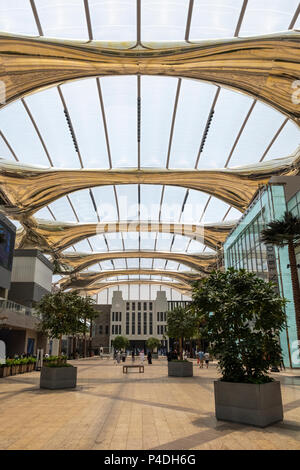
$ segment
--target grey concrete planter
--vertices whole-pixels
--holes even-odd
[[[260,385],[256,384],[235,383],[216,381],[214,383],[216,419],[221,420],[228,421],[252,425],[260,427],[265,427],[273,423],[283,420],[283,410],[280,383],[279,381],[272,382]]]
[[[40,388],[52,389],[56,389],[75,388],[77,381],[77,367],[47,367],[43,366],[41,370],[40,383]]]
[[[152,359],[158,359],[158,353],[152,353]]]
[[[168,364],[168,376],[183,377],[189,377],[193,376],[193,363],[189,361],[179,362],[181,361],[169,361]]]

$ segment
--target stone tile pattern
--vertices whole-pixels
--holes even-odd
[[[98,357],[71,362],[78,367],[78,382],[76,390],[39,390],[39,372],[0,379],[0,449],[100,449],[115,450],[156,449],[177,450],[208,449],[212,450],[227,449],[300,449],[300,370],[287,370],[273,376],[281,379],[284,408],[284,422],[263,429],[215,420],[214,409],[213,381],[218,377],[216,366],[213,362],[208,369],[199,369],[194,362],[194,377],[181,378],[167,377],[167,363],[165,359],[154,360],[152,365],[145,364],[145,374],[140,374],[133,370],[126,374],[122,374],[122,365],[117,365],[110,359],[100,359]]]

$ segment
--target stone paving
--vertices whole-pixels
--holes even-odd
[[[0,379],[0,449],[104,449],[108,450],[134,449],[165,450],[220,449],[300,449],[300,370],[296,371],[287,370],[273,375],[281,380],[284,409],[284,421],[264,429],[217,421],[214,414],[213,380],[218,376],[216,365],[212,363],[208,370],[198,368],[194,363],[194,378],[172,378],[167,376],[167,363],[165,359],[154,360],[152,365],[145,364],[145,374],[140,374],[135,370],[123,375],[121,364],[116,366],[111,359],[91,358],[72,362],[78,369],[78,387],[73,390],[51,391],[39,389],[39,371]]]

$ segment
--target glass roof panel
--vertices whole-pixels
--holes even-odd
[[[78,39],[88,39],[88,34],[85,17],[84,4],[82,0],[71,0],[67,1],[57,0],[35,0],[37,11],[41,24],[43,30],[44,36],[49,37],[69,38]]]
[[[106,186],[104,187],[97,187],[93,188],[93,193],[98,212],[101,222],[118,220],[118,214],[115,199],[114,191],[112,186]]]
[[[136,220],[138,217],[138,185],[120,185],[116,187],[118,197],[119,209],[122,216],[122,220]]]
[[[113,167],[137,167],[137,78],[133,76],[116,77],[105,77],[101,79],[102,92],[106,116]]]
[[[175,40],[183,40],[185,35],[185,31],[189,4],[189,0],[164,0],[163,2],[160,0],[142,0],[142,7],[141,21],[142,29],[142,41]]]
[[[74,248],[79,252],[90,252],[91,250],[87,240],[85,239],[80,241],[75,244],[74,243]]]
[[[201,154],[198,166],[199,169],[206,168],[222,168],[225,164],[240,129],[254,100],[245,95],[222,88],[215,107],[215,111],[207,137],[202,154]]]
[[[124,259],[114,259],[114,263],[115,269],[126,269],[126,260]]]
[[[282,156],[287,156],[295,151],[296,147],[300,144],[300,131],[298,126],[292,121],[288,121],[279,135],[269,150],[265,157],[265,160],[268,160]]]
[[[141,245],[141,249],[145,249],[154,250],[155,244],[156,233],[152,232],[144,233],[142,232],[140,235],[141,242],[140,247]]]
[[[142,124],[141,141],[141,166],[146,167],[165,167],[167,158],[170,133],[176,93],[178,79],[174,78],[143,76],[141,79],[141,120]]]
[[[145,269],[153,267],[152,266],[152,259],[142,258],[140,260],[140,264],[141,268],[145,268]]]
[[[92,246],[94,251],[107,251],[107,246],[104,239],[103,235],[95,235],[97,236],[90,237],[89,240]]]
[[[128,258],[127,261],[128,268],[134,268],[138,266],[139,264],[139,259],[137,258]]]
[[[29,35],[38,35],[38,32],[30,4],[29,1],[19,0],[1,0],[0,5],[0,30],[6,32],[22,34]]]
[[[83,162],[84,167],[97,168],[108,168],[109,164],[102,116],[96,81],[95,79],[88,79],[72,82],[62,86],[63,94],[69,111],[76,138]]]
[[[133,232],[125,234],[124,239],[125,250],[134,250],[139,248],[139,234],[135,232]]]
[[[264,0],[263,2],[260,0],[249,0],[240,32],[239,36],[247,36],[272,33],[280,31],[287,30],[298,5],[300,1],[296,0],[289,0],[288,2],[285,0]]]
[[[16,161],[12,153],[0,134],[0,158],[4,158],[4,159]]]
[[[80,168],[80,163],[68,127],[63,107],[57,88],[53,87],[29,96],[26,99],[27,105],[38,127],[46,146],[54,166],[61,168]],[[37,162],[35,155],[31,156],[31,163]],[[1,111],[0,116],[7,109],[5,108]]]
[[[148,300],[150,299],[149,292],[150,294],[149,290],[149,286],[147,285],[141,285],[140,288],[140,298],[144,300]]]
[[[94,39],[100,40],[117,41],[134,41],[136,38],[136,0],[89,0],[89,4],[93,34]]]
[[[179,219],[181,211],[183,200],[186,192],[186,188],[167,186],[166,185],[165,189],[162,207],[161,212],[161,221],[177,222]]]
[[[71,207],[66,197],[61,197],[63,198],[58,199],[50,204],[49,203],[49,207],[55,215],[55,216],[58,221],[71,222],[77,222],[77,220]],[[42,217],[39,210],[35,214],[36,217]]]
[[[231,167],[250,164],[259,160],[268,146],[276,132],[284,120],[283,115],[270,107],[263,104],[264,103],[257,102],[235,149],[228,166]],[[283,154],[284,155],[277,155],[283,157],[287,155]],[[298,130],[298,137],[300,136],[300,132]]]
[[[160,205],[161,195],[161,186],[156,186],[156,191],[153,191],[153,185],[141,185],[140,188],[141,201],[140,212],[140,216],[141,220],[158,220],[159,216]]]
[[[24,163],[36,164],[37,165],[49,166],[49,161],[43,148],[38,136],[30,119],[21,101],[17,101],[1,109],[0,114],[0,128],[1,130],[12,147],[19,160]]]
[[[190,39],[199,39],[214,38],[233,37],[239,17],[243,2],[243,0],[195,0],[194,3],[190,34]]]
[[[222,220],[225,214],[229,207],[230,206],[221,200],[213,197],[212,197],[207,207],[203,218],[201,222],[204,223],[208,223]]]
[[[216,87],[210,84],[189,80],[182,80],[177,110],[172,144],[169,168],[194,168],[200,145],[203,133],[216,91]]]
[[[77,214],[80,222],[96,222],[97,220],[96,214],[93,206],[89,191],[88,189],[84,190],[80,190],[70,194],[69,196],[74,208],[75,208]]]
[[[185,251],[188,244],[191,239],[187,237],[177,235],[177,236],[174,237],[174,241],[170,250],[176,252]],[[198,243],[199,247],[199,250],[197,251],[201,251],[201,247],[203,246]]]
[[[106,239],[108,243],[109,249],[111,251],[119,251],[123,250],[122,237],[120,233],[110,233],[106,234]]]
[[[205,193],[199,191],[193,190],[189,190],[188,195],[180,221],[183,223],[198,223],[200,217],[203,212],[209,196]]]
[[[156,247],[157,251],[167,251],[170,249],[170,245],[173,237],[174,236],[168,233],[158,233],[157,236],[157,242]]]

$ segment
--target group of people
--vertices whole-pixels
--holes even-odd
[[[201,350],[198,352],[197,363],[199,366],[199,368],[203,368],[205,361],[206,367],[207,369],[209,365],[209,362],[210,356],[208,352],[203,353],[205,352]]]
[[[121,359],[123,363],[124,361],[125,363],[127,355],[125,351],[121,352],[122,351],[116,351],[115,354],[115,364],[119,364],[121,361]],[[144,349],[139,352],[139,359],[141,364],[143,364],[145,359]],[[148,350],[147,356],[148,364],[152,364],[152,353],[149,351]],[[135,362],[135,357],[136,357],[134,349],[131,353],[132,362]]]

